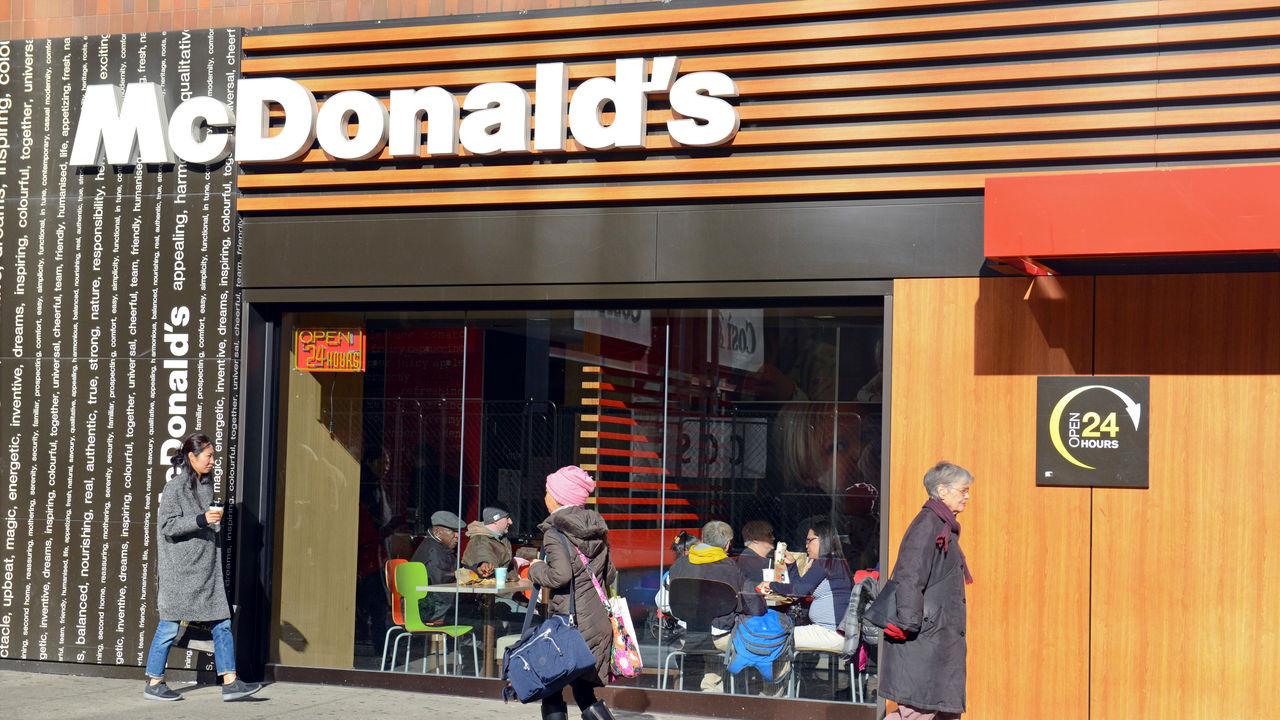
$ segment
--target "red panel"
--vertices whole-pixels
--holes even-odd
[[[674,554],[670,548],[672,540],[683,530],[695,535],[700,535],[702,529],[696,527],[669,527],[664,530],[654,529],[624,529],[610,530],[609,539],[612,558],[616,566],[622,568],[647,567],[658,567],[660,557],[662,564],[669,565],[674,562]]]
[[[1204,253],[1240,253],[1267,252],[1280,248],[1280,204],[1274,200],[1280,184],[1280,164],[1210,169],[1185,168],[1162,170],[993,178],[987,180],[985,196],[985,255],[990,258],[1037,258]]]
[[[648,443],[650,440],[646,436],[640,435],[616,433],[603,431],[599,431],[597,437],[601,439],[617,440]]]
[[[618,497],[597,497],[595,505],[653,505],[682,506],[690,506],[690,500],[682,498],[640,498]]]
[[[602,481],[598,480],[595,485],[600,488],[619,488],[641,490],[660,490],[665,486],[668,491],[675,492],[681,491],[683,488],[678,485],[670,483],[655,483],[624,481]]]
[[[591,406],[595,405],[603,407],[609,407],[625,409],[628,407],[626,403],[621,401],[603,398],[583,398],[583,404],[586,405]]]
[[[595,466],[596,472],[618,472],[644,474],[661,474],[665,471],[659,467],[654,468],[648,467],[628,466],[600,464]]]
[[[630,418],[601,414],[597,416],[597,421],[601,423],[609,423],[636,426],[638,421]]]
[[[637,450],[632,450],[612,448],[595,448],[596,454],[603,456],[628,457],[646,459],[659,459],[658,455],[655,451]]]

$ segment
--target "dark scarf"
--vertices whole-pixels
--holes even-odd
[[[937,545],[945,554],[948,550],[950,537],[953,532],[958,538],[961,528],[953,512],[939,499],[931,498],[922,507],[930,509],[941,519],[946,526],[944,532],[938,535],[935,541]],[[971,575],[962,549],[957,543],[957,550],[960,555],[960,561],[966,584],[972,584],[973,580]]]

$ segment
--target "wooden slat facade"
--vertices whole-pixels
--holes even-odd
[[[387,152],[365,162],[337,162],[317,146],[297,161],[282,165],[244,165],[238,209],[244,213],[627,204],[640,202],[723,201],[910,193],[978,193],[988,176],[1186,165],[1231,165],[1275,161],[1280,145],[1275,123],[1280,122],[1280,0],[1150,0],[1143,2],[1044,2],[1023,7],[979,0],[799,0],[788,2],[635,10],[567,16],[424,24],[401,27],[247,36],[244,77],[291,77],[313,91],[319,102],[339,90],[362,89],[387,102],[390,89],[438,85],[460,96],[481,82],[515,82],[531,92],[538,62],[567,61],[572,88],[590,76],[612,77],[616,58],[676,54],[683,74],[703,70],[723,71],[738,83],[741,130],[728,145],[703,149],[680,147],[664,131],[671,112],[663,96],[651,97],[645,150],[592,152],[570,139],[566,152],[447,157],[392,160]]]

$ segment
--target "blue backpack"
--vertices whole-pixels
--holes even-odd
[[[789,670],[789,662],[794,650],[793,624],[790,618],[770,609],[764,615],[739,618],[734,628],[732,641],[726,653],[729,673],[736,674],[749,667],[755,667],[768,683],[783,679],[775,676],[775,668]]]

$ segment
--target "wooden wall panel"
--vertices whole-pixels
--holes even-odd
[[[300,666],[350,668],[353,662],[360,462],[330,431],[324,408],[332,396],[359,399],[363,375],[335,373],[313,374],[295,371],[295,354],[290,351],[281,421],[288,443],[284,450],[283,481],[278,484],[275,579],[272,636],[269,648],[271,662]]]
[[[1280,276],[1270,275],[1098,278],[1097,367],[1098,374],[1151,374],[1150,487],[1146,490],[1098,490],[1094,492],[1090,720],[1171,717],[1193,720],[1267,717],[1280,702],[1280,687],[1275,684],[1275,660],[1280,657],[1280,615],[1274,609],[1280,565],[1272,556],[1280,528],[1280,504],[1275,491],[1275,469],[1280,457],[1275,421],[1280,414],[1280,327]]]
[[[1088,716],[1088,634],[1089,490],[1073,488],[1036,488],[1034,481],[1036,375],[1090,373],[1092,278],[1042,279],[987,278],[935,280],[897,280],[894,285],[892,368],[892,411],[889,509],[890,567],[903,531],[926,497],[919,480],[933,463],[944,458],[968,468],[975,476],[972,502],[959,519],[964,529],[960,538],[976,578],[967,595],[969,608],[968,719],[1085,720]]]

